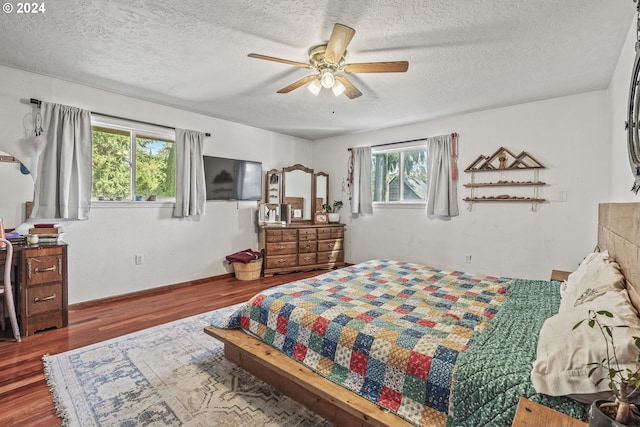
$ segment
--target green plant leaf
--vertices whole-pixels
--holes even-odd
[[[606,316],[607,317],[612,318],[614,317],[612,313],[608,311],[604,310],[601,310],[596,312],[597,314]]]
[[[604,329],[609,336],[613,338],[612,331],[611,327],[607,326],[604,326]]]
[[[573,326],[572,330],[574,330],[580,326],[584,321],[585,320],[582,320],[580,321]]]

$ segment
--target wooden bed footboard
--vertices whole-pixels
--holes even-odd
[[[328,380],[299,363],[239,329],[228,330],[209,326],[204,328],[204,332],[224,343],[224,353],[226,358],[271,385],[279,391],[304,405],[317,414],[338,426],[349,427],[378,427],[389,426],[408,427],[413,425],[362,397]]]

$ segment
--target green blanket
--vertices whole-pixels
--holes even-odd
[[[458,357],[451,400],[453,409],[450,413],[447,425],[451,427],[510,426],[515,415],[518,401],[521,396],[579,419],[586,420],[587,414],[584,405],[565,397],[553,397],[537,393],[530,382],[530,374],[535,358],[539,332],[545,319],[558,313],[560,301],[559,282],[514,280],[508,290],[504,304],[485,330],[477,336],[473,345]]]

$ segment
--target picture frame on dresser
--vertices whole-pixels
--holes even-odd
[[[328,224],[328,214],[324,212],[316,212],[314,215],[314,224]]]

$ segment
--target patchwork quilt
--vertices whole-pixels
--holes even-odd
[[[502,303],[511,279],[507,278],[466,274],[458,271],[447,271],[405,262],[376,260],[329,272],[316,277],[280,286],[256,295],[229,320],[227,327],[240,327],[328,379],[353,391],[416,425],[441,426],[446,424],[453,370],[458,356],[472,344],[472,334],[485,328]]]

